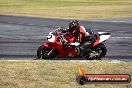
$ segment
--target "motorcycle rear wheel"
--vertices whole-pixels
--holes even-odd
[[[98,48],[96,49],[99,53],[100,49],[102,51],[96,59],[99,60],[101,60],[104,56],[105,58],[106,52],[107,54],[107,49],[105,45],[104,44],[100,44]]]
[[[105,57],[107,50],[106,46],[103,44],[98,45],[95,49],[94,47],[93,52],[94,50],[96,54],[99,54],[93,57],[90,57],[90,55],[86,57],[88,60],[100,60],[104,57]]]

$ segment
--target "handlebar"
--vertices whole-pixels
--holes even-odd
[[[60,42],[63,43],[68,41],[64,38],[64,35],[61,35],[60,38]]]

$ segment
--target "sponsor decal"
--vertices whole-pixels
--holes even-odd
[[[84,69],[81,67],[79,67],[78,74],[76,80],[78,84],[83,85],[87,83],[130,83],[131,79],[131,76],[128,74],[86,74]]]

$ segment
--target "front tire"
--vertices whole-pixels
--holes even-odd
[[[52,59],[56,57],[56,54],[54,49],[50,55],[47,54],[52,50],[44,46],[40,46],[37,51],[37,55],[38,59]]]

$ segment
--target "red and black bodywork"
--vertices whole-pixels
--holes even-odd
[[[80,56],[81,51],[78,49],[80,48],[78,48],[73,45],[69,45],[67,46],[63,45],[62,41],[64,40],[68,42],[74,43],[76,39],[76,36],[72,35],[71,35],[67,33],[64,35],[60,33],[61,34],[57,34],[54,32],[50,32],[48,36],[47,35],[47,39],[48,41],[40,46],[37,51],[37,55],[40,60],[40,58],[44,59],[55,58],[55,57],[60,58],[69,58],[67,57],[74,58],[78,58],[83,57],[89,59],[89,58],[94,59],[98,59],[96,58],[100,59],[105,56],[107,51],[105,45],[101,42],[103,42],[109,38],[110,36],[110,34],[109,33],[101,32],[99,34],[99,32],[95,35],[96,39],[95,37],[96,41],[91,45],[91,53],[87,53],[89,54],[86,56]],[[82,30],[83,33],[86,30]],[[104,35],[106,36],[101,36]],[[81,39],[81,36],[80,37]],[[104,37],[106,38],[103,38]]]

